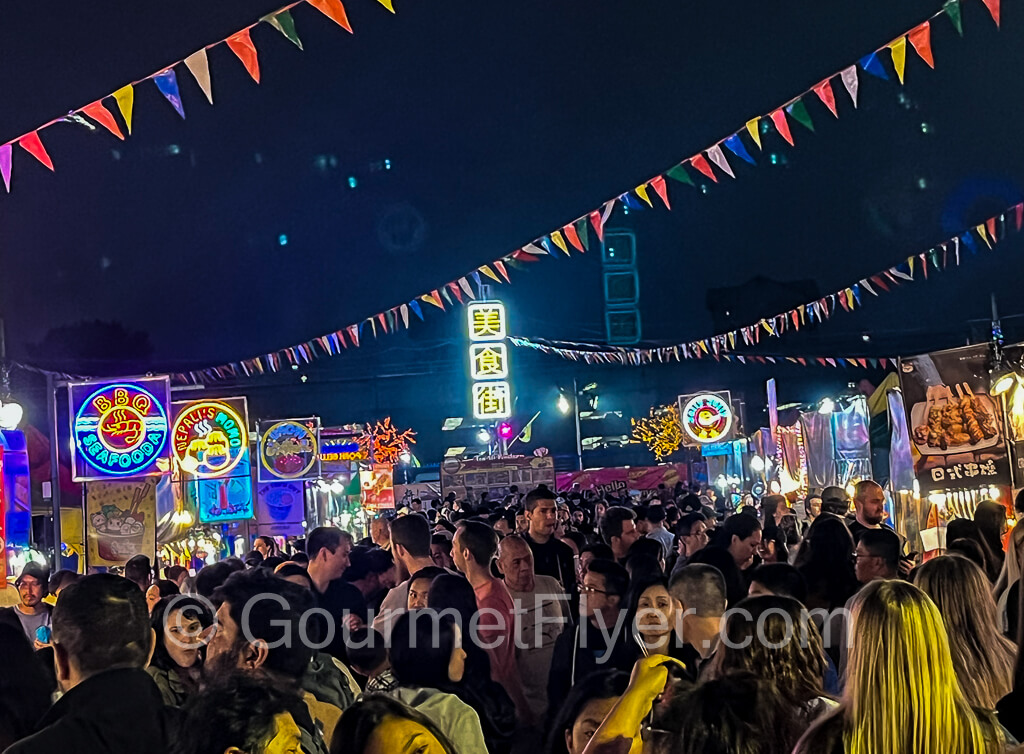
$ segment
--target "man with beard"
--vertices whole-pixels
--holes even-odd
[[[864,532],[869,530],[887,528],[883,526],[885,514],[885,495],[882,487],[872,480],[866,480],[856,484],[854,500],[855,519],[848,522],[848,526],[855,543],[859,541]]]
[[[329,741],[342,712],[354,698],[344,673],[332,659],[311,649],[321,638],[307,634],[315,623],[305,615],[315,607],[311,590],[278,578],[262,569],[234,573],[216,592],[214,598],[219,605],[216,615],[216,630],[207,648],[206,674],[214,678],[224,678],[230,674],[241,671],[270,686],[300,694],[306,704],[306,714],[299,714],[295,721],[302,731],[303,751],[312,754],[327,754],[325,740]]]

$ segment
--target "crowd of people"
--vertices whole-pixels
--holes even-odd
[[[637,500],[574,491],[560,497],[544,487],[498,499],[415,501],[397,516],[375,518],[365,541],[335,527],[318,527],[283,553],[270,537],[257,537],[246,557],[221,560],[192,574],[178,565],[155,572],[145,555],[130,559],[121,575],[54,572],[29,562],[16,581],[20,603],[0,611],[0,750],[15,754],[68,752],[182,754],[536,754],[791,754],[985,754],[1016,750],[1024,731],[1024,665],[1020,660],[1024,526],[1007,533],[1007,510],[993,501],[981,503],[973,519],[948,522],[946,553],[923,562],[886,521],[885,495],[878,483],[863,481],[852,494],[832,486],[799,502],[774,494],[734,511],[680,487]],[[1024,517],[1024,492],[1014,502]]]

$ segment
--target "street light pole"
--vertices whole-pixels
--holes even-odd
[[[583,454],[580,407],[579,404],[579,393],[577,380],[574,376],[573,381],[573,387],[576,443],[576,448],[578,464],[578,470],[583,471]]]

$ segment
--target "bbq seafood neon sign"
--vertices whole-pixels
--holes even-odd
[[[201,401],[182,405],[175,420],[171,435],[174,456],[181,470],[196,478],[205,479],[229,476],[248,452],[249,442],[244,398]]]
[[[169,429],[167,408],[170,386],[165,378],[98,385],[85,383],[70,386],[72,433],[74,439],[75,481],[93,481],[118,477],[148,476],[166,472],[170,466],[167,452]]]

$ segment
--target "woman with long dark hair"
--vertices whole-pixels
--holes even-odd
[[[978,504],[974,514],[974,521],[977,525],[983,547],[986,551],[986,559],[990,565],[986,569],[986,574],[993,585],[997,582],[1004,563],[1005,555],[1002,539],[1007,529],[1007,509],[1002,505],[990,500],[984,500]]]
[[[807,582],[808,594],[806,605],[810,610],[819,609],[833,610],[843,607],[847,601],[857,590],[859,585],[856,577],[852,558],[855,546],[848,528],[842,520],[832,515],[822,515],[810,526],[797,554],[794,565]]]
[[[455,692],[465,675],[466,654],[462,645],[462,633],[453,617],[428,609],[405,612],[397,621],[391,634],[390,660],[393,675],[399,686],[390,694],[420,712],[435,723],[451,742],[458,754],[476,754],[487,749],[479,717],[476,711],[457,696]]]
[[[488,749],[492,754],[509,750],[516,726],[515,706],[504,687],[492,680],[490,659],[485,650],[475,643],[469,630],[477,607],[475,591],[464,577],[446,573],[434,579],[429,588],[428,608],[453,616],[465,640],[462,645],[466,654],[464,678],[455,691],[461,699],[474,708],[479,715]]]
[[[156,642],[152,659],[147,670],[159,689],[165,705],[180,708],[188,698],[197,691],[202,675],[203,652],[207,637],[206,633],[213,623],[213,617],[205,601],[189,596],[181,595],[161,599],[152,612],[151,625],[156,635]]]

